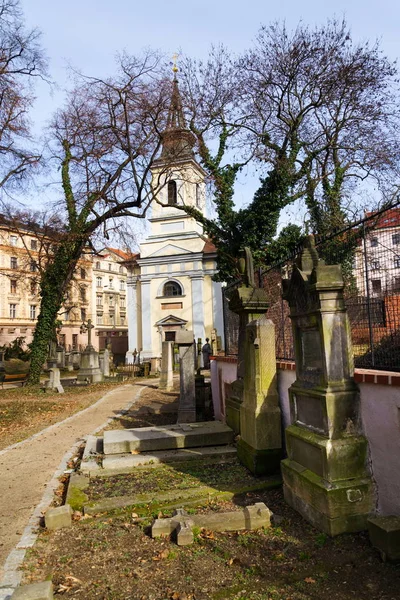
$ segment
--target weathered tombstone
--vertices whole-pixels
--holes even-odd
[[[197,421],[196,420],[195,376],[194,365],[193,359],[194,355],[194,339],[192,331],[180,330],[176,332],[176,342],[179,348],[180,364],[180,394],[178,412],[178,423],[189,423]]]
[[[311,236],[293,269],[290,280],[284,280],[284,298],[289,301],[294,337],[297,379],[290,389],[291,424],[286,430],[286,442],[288,458],[281,462],[285,500],[316,527],[331,535],[366,529],[368,516],[374,508],[372,481],[367,469],[367,440],[359,431],[358,391],[353,378],[353,362],[349,324],[343,297],[344,284],[340,265],[327,266],[318,256]]]
[[[245,354],[245,367],[243,402],[240,407],[240,439],[238,443],[238,458],[249,470],[257,476],[275,472],[279,470],[282,455],[281,424],[281,414],[277,389],[276,361],[275,348],[275,331],[274,324],[263,315],[258,319],[249,323],[246,327]]]
[[[70,372],[72,372],[74,368],[73,363],[73,354],[72,352],[68,352],[67,354],[66,352],[66,359],[65,359],[67,370]]]
[[[59,368],[65,368],[65,349],[61,346],[58,345],[56,348],[57,366]]]
[[[87,347],[81,355],[80,369],[77,377],[78,381],[91,383],[100,382],[103,380],[103,375],[99,366],[99,354],[94,348],[91,343],[91,331],[94,327],[89,319],[87,323],[88,343]]]
[[[110,367],[109,352],[107,348],[105,349],[100,351],[99,354],[99,366],[102,373],[104,377],[109,377],[110,375]]]
[[[57,344],[55,340],[51,340],[49,344],[49,349],[47,361],[47,368],[50,369],[54,367],[57,367]]]
[[[81,353],[78,351],[73,351],[72,354],[72,360],[73,368],[74,370],[78,370],[80,366],[81,358]]]
[[[162,361],[160,379],[159,385],[159,389],[170,391],[173,389],[173,346],[174,342],[170,341],[162,341]]]
[[[5,365],[4,354],[6,354],[2,351],[0,351],[0,373],[4,373],[5,371]]]
[[[269,305],[267,299],[266,293],[263,289],[255,287],[254,272],[252,257],[249,249],[245,247],[240,260],[240,268],[242,275],[242,284],[238,289],[233,292],[229,302],[229,309],[239,315],[239,329],[238,352],[237,379],[231,384],[231,392],[226,401],[226,422],[236,433],[240,433],[240,407],[243,401],[243,396],[245,369],[245,346],[246,328],[247,324],[256,319],[267,311]]]
[[[64,393],[64,391],[60,378],[60,371],[61,370],[56,367],[52,367],[54,368],[49,369],[49,379],[46,383],[46,389],[51,390],[51,391],[55,390],[59,393]]]

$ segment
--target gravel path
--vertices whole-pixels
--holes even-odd
[[[12,552],[15,547],[23,549],[29,545],[29,521],[33,527],[37,524],[38,511],[43,510],[45,504],[51,502],[53,489],[56,483],[53,475],[64,468],[62,462],[68,451],[85,437],[104,426],[105,422],[136,401],[144,388],[145,380],[139,385],[127,385],[115,389],[107,393],[93,405],[63,421],[49,427],[28,439],[0,451],[0,594],[2,598],[1,588],[9,587],[3,575],[12,568],[14,562],[18,564],[18,550]],[[19,550],[20,554],[26,550]],[[8,557],[7,564],[3,564]]]

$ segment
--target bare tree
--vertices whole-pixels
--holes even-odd
[[[61,167],[61,181],[63,194],[57,206],[57,211],[64,224],[52,259],[42,275],[40,312],[33,339],[29,383],[34,384],[38,382],[53,327],[78,261],[83,251],[90,247],[93,234],[100,229],[106,237],[116,218],[125,217],[144,218],[150,203],[162,183],[151,180],[151,167],[159,152],[172,87],[164,79],[162,58],[158,53],[148,52],[140,58],[121,56],[116,77],[105,80],[82,79],[69,96],[66,106],[55,115],[49,131],[49,157]]]
[[[224,62],[211,55],[207,68],[196,72],[187,71],[187,77],[194,83],[201,76],[208,100],[207,136],[202,135],[198,112],[193,111],[192,131],[198,136],[202,163],[218,187],[218,173],[201,147],[204,142],[209,150],[216,143],[218,164],[223,166],[222,172],[230,176],[221,179],[216,221],[205,225],[228,259],[223,277],[227,277],[234,266],[238,248],[242,245],[251,246],[259,262],[265,259],[267,247],[275,234],[280,212],[284,207],[300,198],[305,200],[310,213],[312,228],[319,233],[342,225],[346,218],[345,195],[351,183],[373,177],[380,183],[398,176],[399,146],[398,142],[399,110],[396,68],[381,52],[378,43],[354,43],[345,21],[334,20],[313,29],[301,23],[292,33],[280,22],[260,29],[254,47],[237,59],[226,57],[229,75],[226,94],[220,92],[220,77],[224,78]],[[242,161],[253,157],[264,173],[259,190],[246,208],[235,212],[232,201],[232,182],[243,163],[235,161],[236,173],[231,172],[229,159],[240,145]],[[191,106],[202,106],[204,90],[191,85],[196,92],[191,100]],[[211,110],[213,101],[217,110]]]
[[[0,164],[0,189],[4,192],[19,186],[26,178],[28,174],[38,163],[40,159],[40,154],[35,148],[30,135],[30,124],[28,114],[34,100],[32,81],[35,77],[45,78],[47,66],[43,51],[40,45],[40,33],[36,29],[26,30],[23,23],[22,13],[19,0],[0,0]]]

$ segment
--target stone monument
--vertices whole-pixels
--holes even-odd
[[[162,361],[160,379],[159,385],[159,389],[170,391],[173,389],[173,346],[174,342],[170,341],[162,341]]]
[[[90,383],[101,382],[104,378],[99,366],[99,354],[94,348],[91,343],[91,333],[94,326],[90,318],[84,328],[87,332],[88,336],[88,342],[87,346],[81,355],[80,369],[77,376],[77,381]]]
[[[56,391],[59,393],[64,393],[64,389],[61,383],[60,374],[60,369],[56,367],[54,367],[49,369],[49,380],[47,380],[44,387],[50,391]]]
[[[196,408],[195,385],[195,377],[194,364],[195,352],[193,331],[180,330],[176,332],[176,343],[179,349],[180,363],[180,392],[178,412],[178,423],[187,423],[196,422]]]
[[[290,279],[283,282],[284,297],[289,303],[294,337],[297,379],[289,390],[291,414],[291,424],[286,430],[286,444],[288,456],[281,464],[286,501],[316,527],[330,535],[366,529],[368,516],[374,508],[372,481],[367,469],[367,439],[360,433],[358,398],[358,391],[353,378],[353,362],[349,323],[343,297],[344,284],[340,265],[327,266],[318,256],[312,236],[310,236],[294,268]]]
[[[243,401],[240,407],[240,438],[238,442],[238,459],[256,476],[273,473],[279,471],[282,456],[281,423],[281,414],[277,389],[276,359],[275,350],[275,329],[273,323],[264,315],[258,319],[251,322],[246,326],[245,353],[245,368]]]
[[[106,347],[105,349],[100,351],[99,354],[99,366],[102,373],[104,377],[109,377],[110,375],[110,355],[109,351]]]
[[[246,327],[249,323],[265,313],[268,309],[268,303],[266,294],[263,289],[256,287],[254,276],[254,270],[252,256],[249,249],[245,248],[239,261],[242,283],[239,288],[234,291],[229,302],[229,309],[239,315],[239,329],[238,352],[237,379],[231,384],[231,392],[226,401],[226,422],[236,433],[240,433],[240,407],[243,401],[243,391],[245,371],[245,347]]]

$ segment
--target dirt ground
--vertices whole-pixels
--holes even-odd
[[[169,539],[152,539],[149,534],[149,521],[138,521],[137,515],[132,509],[75,521],[72,528],[50,533],[43,531],[37,544],[30,552],[24,568],[25,583],[52,577],[56,597],[92,600],[308,600],[400,600],[400,567],[382,563],[377,553],[370,545],[366,534],[346,535],[331,539],[316,530],[285,504],[280,489],[259,493],[251,493],[235,499],[235,504],[229,502],[213,503],[197,509],[203,512],[236,509],[238,504],[252,504],[257,501],[264,501],[278,517],[278,524],[270,528],[253,532],[215,533],[205,530],[196,531],[194,545],[179,547]]]
[[[41,390],[20,387],[11,389],[0,390],[0,450],[8,446],[21,441],[55,423],[61,421],[94,403],[109,391],[117,387],[121,387],[122,383],[106,383],[92,384],[89,389],[88,387],[73,387],[65,388],[65,393],[61,395],[57,393],[48,393]]]

